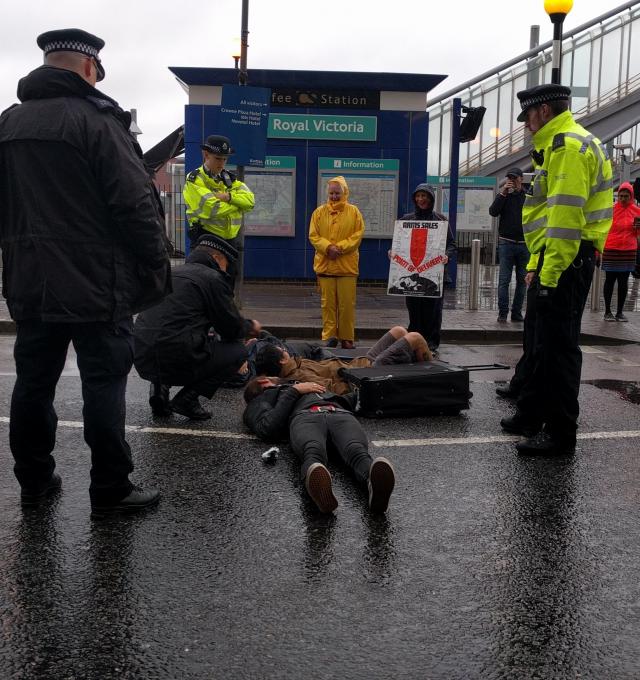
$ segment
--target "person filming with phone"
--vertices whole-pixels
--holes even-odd
[[[525,280],[526,268],[530,256],[524,238],[522,224],[522,209],[525,199],[525,193],[522,187],[523,175],[521,168],[513,167],[507,171],[506,178],[489,209],[490,216],[499,217],[498,241],[499,267],[498,300],[499,313],[497,321],[504,324],[507,320],[509,309],[509,287],[514,267],[516,272],[516,285],[511,308],[511,321],[516,322],[523,322],[522,309],[526,288]]]

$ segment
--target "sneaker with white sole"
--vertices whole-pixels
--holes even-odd
[[[378,513],[383,513],[387,510],[390,497],[395,485],[395,475],[393,467],[389,460],[383,457],[378,457],[373,462],[370,469],[368,482],[369,496],[369,507],[371,512]]]
[[[338,503],[333,493],[331,476],[327,468],[320,463],[313,463],[307,471],[305,478],[305,487],[310,496],[320,511],[324,513],[331,513],[338,507]]]

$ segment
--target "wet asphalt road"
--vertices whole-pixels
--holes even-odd
[[[285,447],[275,465],[264,465],[259,455],[267,446],[251,438],[241,425],[239,392],[225,389],[212,401],[213,421],[188,425],[181,417],[153,421],[146,405],[146,384],[133,375],[128,394],[129,439],[136,461],[135,481],[163,489],[161,505],[147,514],[123,519],[91,520],[88,511],[88,453],[82,439],[79,379],[71,361],[60,383],[56,403],[60,420],[56,455],[65,490],[48,508],[22,512],[8,449],[8,403],[13,382],[10,338],[0,338],[0,672],[2,679],[46,679],[363,678],[640,678],[639,513],[640,347],[587,348],[581,395],[581,439],[574,459],[519,459],[497,423],[510,406],[494,394],[495,382],[508,376],[506,372],[474,373],[472,409],[456,418],[363,421],[375,454],[391,458],[399,480],[386,519],[369,516],[365,496],[336,464],[331,469],[340,506],[334,518],[319,515],[301,488],[296,464]],[[454,362],[516,361],[516,347],[450,347],[441,356]],[[406,441],[439,438],[435,446]]]

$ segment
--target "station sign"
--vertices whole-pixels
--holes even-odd
[[[276,107],[338,108],[379,109],[380,105],[380,93],[376,91],[349,90],[309,89],[273,88],[271,96],[271,106]]]
[[[377,116],[345,116],[323,115],[287,114],[270,113],[269,117],[268,132],[268,138],[341,140],[356,141],[377,141]]]

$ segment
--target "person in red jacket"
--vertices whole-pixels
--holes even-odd
[[[605,311],[604,320],[624,322],[629,321],[623,313],[623,306],[627,295],[629,274],[636,269],[636,254],[640,232],[640,208],[635,204],[633,188],[629,182],[623,182],[618,189],[618,200],[614,205],[612,226],[609,232],[602,257],[602,269],[606,274],[604,286]],[[617,314],[612,315],[611,306],[614,287],[617,281],[618,285]]]

